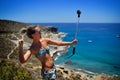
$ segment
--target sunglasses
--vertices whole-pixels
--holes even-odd
[[[40,31],[35,31],[36,34],[41,34],[42,30],[38,30]]]
[[[31,35],[32,34],[36,34],[35,33],[37,34],[41,34],[42,30],[37,31],[33,30],[30,30]]]

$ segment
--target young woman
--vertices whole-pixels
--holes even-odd
[[[22,39],[19,40],[19,59],[21,63],[24,63],[30,58],[31,54],[34,54],[39,61],[40,61],[42,65],[41,74],[44,80],[56,80],[56,71],[54,63],[54,61],[50,55],[49,53],[49,49],[48,45],[55,45],[62,46],[76,44],[77,42],[77,40],[73,40],[72,42],[63,42],[52,40],[48,38],[42,38],[41,35],[41,28],[40,30],[39,26],[34,26],[36,27],[30,27],[26,30],[27,34],[28,37],[33,39],[33,41],[30,48],[24,53],[23,52],[23,44],[24,40]]]

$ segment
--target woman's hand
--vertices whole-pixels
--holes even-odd
[[[20,39],[19,40],[19,46],[22,47],[23,47],[24,40],[22,39],[24,38]]]
[[[76,39],[72,41],[72,44],[76,44],[78,41]]]

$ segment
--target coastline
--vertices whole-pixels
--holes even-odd
[[[60,71],[61,72],[61,76],[62,74],[65,79],[66,80],[73,80],[71,79],[76,80],[120,80],[120,76],[118,75],[108,75],[103,73],[101,74],[89,74],[84,72],[73,70],[65,66],[57,66],[57,71]]]
[[[64,66],[57,66],[57,68],[56,66],[57,70],[61,72],[61,75],[63,75],[63,77],[68,79],[77,78],[74,80],[80,80],[78,79],[85,80],[95,80],[94,77],[95,79],[95,75],[91,75],[80,71],[74,70]]]

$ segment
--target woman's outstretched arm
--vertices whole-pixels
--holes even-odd
[[[48,44],[61,46],[72,45],[77,43],[77,40],[74,40],[70,42],[65,42],[54,40],[52,40],[48,38],[46,38],[46,40],[48,43]]]
[[[19,57],[20,63],[24,63],[29,59],[31,55],[31,51],[29,50],[28,49],[24,55],[23,50],[23,41],[24,43],[23,39],[20,39],[19,42]]]

